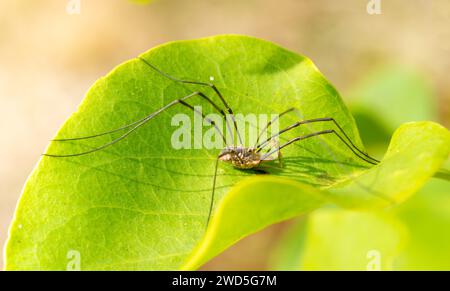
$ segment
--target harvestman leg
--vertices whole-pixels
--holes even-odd
[[[212,215],[214,204],[215,191],[216,187],[216,182],[218,167],[219,161],[222,155],[218,155],[215,161],[215,165],[214,172],[212,190],[211,199],[210,204],[207,221],[205,228],[206,230],[209,225],[210,220]]]
[[[89,136],[63,139],[55,139],[52,141],[69,141],[93,138],[117,132],[131,127],[131,129],[118,138],[106,144],[88,151],[80,153],[67,155],[58,155],[44,154],[45,156],[56,157],[69,157],[87,154],[103,149],[116,143],[123,139],[143,125],[151,119],[168,108],[179,103],[189,108],[199,114],[199,112],[193,107],[185,102],[184,100],[197,95],[209,102],[225,119],[228,129],[231,131],[225,112],[215,103],[211,99],[201,92],[196,92],[194,93],[174,101],[168,104],[157,111],[139,120],[113,130]],[[232,119],[236,133],[242,145],[242,139],[237,126],[233,111],[225,100],[221,93],[214,84],[180,79],[174,77],[160,70],[143,58],[139,57],[138,58],[151,68],[158,72],[160,74],[174,81],[187,84],[193,84],[205,86],[212,88],[213,90],[221,100]],[[217,158],[214,172],[213,189],[207,224],[208,225],[212,211],[214,200],[214,196],[218,164],[219,158]],[[201,114],[203,118],[213,125],[220,134],[226,146],[227,143],[225,137],[214,122],[208,119],[202,114]],[[234,138],[232,133],[231,135],[234,145]]]
[[[255,143],[254,147],[258,147],[257,146],[262,135],[269,127],[272,124],[277,120],[281,118],[282,116],[295,110],[295,108],[290,108],[285,111],[279,114],[267,123],[264,128],[261,129],[260,134],[259,134]],[[281,152],[280,149],[277,153],[277,156],[280,167],[282,167],[282,159]],[[267,150],[270,151],[270,150],[271,149]]]
[[[210,103],[217,109],[218,107],[214,102],[201,92],[195,92],[179,99],[175,100],[164,106],[158,110],[139,120],[132,123],[110,131],[89,136],[84,137],[61,139],[56,139],[52,141],[63,141],[87,139],[105,135],[119,131],[128,128],[132,127],[131,129],[121,136],[108,143],[101,146],[88,151],[74,154],[60,155],[47,154],[43,154],[44,156],[55,157],[71,157],[83,155],[98,151],[103,149],[116,143],[125,138],[140,127],[142,126],[154,117],[158,115],[165,110],[177,104],[185,106],[203,117],[203,119],[213,125],[217,131],[221,136],[223,140],[224,144],[226,144],[226,138],[222,132],[215,123],[215,122],[208,118],[202,113],[197,110],[191,105],[185,102],[188,98],[196,96],[202,97]],[[214,173],[212,194],[210,204],[206,226],[206,228],[209,224],[214,204],[215,188],[217,175],[218,165],[220,155],[216,159]]]
[[[216,94],[218,96],[225,107],[228,113],[231,117],[241,146],[243,144],[241,135],[240,135],[234,115],[232,110],[221,93],[215,85],[211,83],[207,83],[196,81],[178,79],[162,71],[143,58],[141,57],[137,57],[142,61],[151,68],[159,73],[164,76],[173,81],[188,84],[192,84],[210,87]],[[216,159],[214,173],[212,194],[209,211],[207,220],[206,227],[208,227],[212,212],[214,204],[214,200],[216,181],[217,176],[218,164],[220,156],[219,155]],[[228,131],[229,129],[231,133],[231,129],[229,125],[228,120],[224,111],[219,109],[216,104],[212,105],[221,113],[224,118],[227,125]],[[231,135],[234,145],[234,138],[232,133]],[[225,145],[227,144],[225,141]]]
[[[205,228],[206,230],[209,225],[214,205],[215,190],[216,184],[217,173],[220,156],[220,155],[216,157],[215,164],[213,180],[212,191],[211,198],[208,215],[206,224]]]
[[[257,146],[262,135],[269,127],[272,124],[277,120],[281,118],[282,116],[295,110],[295,108],[289,108],[289,109],[279,114],[267,123],[264,128],[261,129],[260,133],[257,138],[256,142],[254,146],[255,147]]]
[[[209,87],[213,90],[220,99],[227,111],[230,115],[232,119],[240,144],[243,145],[242,139],[237,126],[233,111],[226,101],[222,94],[214,84],[197,81],[179,79],[168,74],[162,71],[145,59],[139,56],[138,58],[148,66],[163,76],[173,81],[186,84],[191,84]],[[221,113],[224,117],[229,131],[232,132],[230,127],[228,123],[225,112],[223,110],[219,109]],[[231,135],[234,145],[234,138],[232,133]],[[217,106],[214,107],[218,108]]]
[[[352,151],[356,156],[370,164],[377,165],[378,163],[379,162],[372,161],[361,156],[351,147],[349,143],[333,129],[331,130],[327,130],[319,131],[301,136],[294,138],[291,140],[280,146],[268,153],[264,154],[261,158],[261,160],[263,160],[269,156],[274,153],[295,142],[307,139],[313,137],[328,134],[334,134]],[[376,159],[371,158],[374,160]]]
[[[122,129],[128,128],[134,125],[134,127],[124,134],[118,138],[108,143],[101,146],[85,152],[73,154],[63,155],[43,154],[44,156],[55,157],[70,157],[83,155],[91,153],[105,148],[112,145],[117,142],[125,138],[130,134],[143,125],[151,119],[170,107],[179,104],[183,105],[192,110],[196,113],[201,115],[208,122],[215,127],[215,128],[221,136],[226,145],[226,141],[225,137],[221,131],[217,126],[214,121],[208,118],[202,113],[197,110],[191,105],[185,102],[185,100],[194,96],[205,96],[200,92],[196,92],[182,98],[175,100],[163,107],[157,111],[149,115],[144,118],[130,124],[114,130],[107,132],[86,137],[75,138],[65,139],[60,139],[56,141],[76,140],[96,137],[110,133],[116,132]],[[207,227],[209,223],[214,203],[215,188],[217,175],[218,163],[220,156],[216,158],[214,173],[212,194],[206,226]]]
[[[336,132],[337,131],[332,130],[347,147],[357,156],[361,159],[372,164],[376,164],[380,161],[371,157],[366,153],[359,149],[351,140],[339,124],[332,118],[327,117],[325,118],[318,118],[300,121],[297,122],[273,135],[258,145],[257,144],[258,152],[261,151],[262,147],[275,137],[279,136],[283,133],[288,131],[301,125],[311,123],[332,121],[342,134],[344,135],[345,139]],[[279,115],[278,118],[294,109],[291,108],[284,112]]]
[[[112,130],[92,135],[88,136],[78,137],[72,138],[68,138],[54,139],[50,141],[70,141],[88,139],[94,138],[102,136],[120,131],[131,127],[147,120],[150,115],[147,115],[147,116],[131,123]],[[224,112],[217,105],[217,104],[213,102],[210,98],[203,93],[201,92],[195,92],[187,96],[193,97],[195,96],[199,96],[201,97],[211,104],[217,111],[222,112]],[[185,97],[181,98],[182,99]]]
[[[210,99],[200,92],[195,92],[179,99],[174,100],[156,111],[137,121],[130,124],[114,130],[90,136],[85,137],[62,139],[57,139],[53,141],[60,141],[77,140],[91,138],[100,136],[115,132],[127,128],[132,128],[119,137],[115,139],[110,142],[98,147],[91,150],[79,153],[63,155],[43,154],[44,156],[55,157],[71,157],[83,155],[98,151],[108,147],[120,141],[128,136],[136,130],[141,127],[153,118],[161,113],[167,109],[177,104],[180,104],[192,110],[196,113],[201,115],[204,119],[214,126],[221,136],[226,145],[226,139],[222,132],[215,123],[215,122],[208,118],[185,101],[190,98],[196,96],[200,96],[204,98]]]
[[[267,154],[264,155],[260,158],[263,160],[270,155],[295,142],[307,139],[313,137],[328,134],[334,133],[341,141],[349,147],[355,155],[369,163],[376,165],[377,163],[365,159],[357,154],[343,138],[334,130],[322,130],[324,131],[319,131],[301,136],[294,138],[293,139],[278,147]],[[383,195],[376,195],[379,197],[387,201],[392,204],[395,204],[395,201],[394,201],[388,197],[386,197]]]

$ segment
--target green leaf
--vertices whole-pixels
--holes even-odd
[[[356,175],[350,175],[347,179],[326,187],[322,187],[321,191],[308,187],[301,183],[290,181],[276,177],[259,177],[251,178],[240,184],[229,193],[222,202],[205,237],[184,268],[189,269],[195,269],[241,238],[268,225],[305,213],[327,202],[349,208],[368,209],[387,207],[404,201],[421,188],[439,167],[448,155],[450,147],[450,133],[442,126],[429,122],[408,123],[400,127],[394,134],[388,151],[380,164]]]
[[[385,151],[389,143],[389,138],[394,130],[401,124],[405,122],[424,120],[438,121],[438,118],[435,91],[433,89],[427,76],[410,67],[390,64],[378,68],[363,78],[361,82],[357,83],[348,95],[351,101],[350,108],[358,126],[361,132],[362,139],[371,151],[376,153]],[[450,158],[434,176],[450,181]],[[397,109],[402,107],[402,111]]]
[[[437,110],[435,94],[430,81],[426,75],[422,74],[412,67],[396,64],[388,64],[379,67],[363,76],[361,78],[346,95],[349,96],[350,103],[349,106],[360,130],[362,138],[365,144],[373,152],[378,153],[384,153],[389,143],[390,136],[399,125],[406,122],[427,120],[430,121],[437,121]]]
[[[306,241],[306,230],[307,216],[303,216],[292,220],[289,226],[284,233],[282,233],[270,254],[268,264],[270,270],[289,270],[294,271],[299,269],[299,263],[303,254],[304,245]]]
[[[352,101],[352,113],[359,115],[363,115],[367,118],[371,117],[376,119],[376,124],[381,126],[390,134],[399,126],[404,122],[417,121],[436,121],[437,111],[434,97],[435,93],[427,77],[414,69],[409,67],[391,64],[383,66],[363,77],[361,82],[358,83],[348,95]],[[362,135],[370,135],[370,131],[363,131]]]
[[[388,270],[448,270],[450,266],[450,254],[448,250],[450,243],[450,236],[447,230],[450,229],[450,191],[450,183],[436,179],[431,179],[421,190],[405,203],[386,212],[362,212],[338,210],[319,210],[309,215],[306,222],[295,223],[282,239],[272,260],[272,265],[278,269],[303,270],[361,270],[374,269],[374,263],[379,263],[379,269]]]
[[[354,156],[336,137],[330,136],[308,139],[283,150],[284,169],[269,164],[265,170],[271,175],[256,175],[251,171],[239,171],[224,163],[219,164],[215,200],[216,212],[204,238],[212,190],[215,161],[220,150],[201,149],[177,150],[171,146],[171,137],[175,128],[171,126],[172,115],[179,113],[194,115],[186,107],[176,106],[160,115],[121,142],[96,153],[72,158],[42,158],[26,184],[12,223],[6,250],[6,268],[10,270],[21,269],[61,270],[73,263],[71,253],[79,253],[81,269],[165,269],[196,268],[239,239],[268,225],[309,211],[327,203],[366,207],[390,205],[385,198],[396,201],[402,201],[434,173],[448,153],[449,135],[447,130],[433,123],[407,124],[399,130],[383,163],[372,168]],[[195,40],[169,43],[150,50],[141,56],[164,71],[179,78],[206,81],[212,78],[236,113],[273,114],[294,106],[300,110],[299,116],[286,116],[279,125],[283,128],[301,118],[334,117],[358,147],[363,148],[353,119],[336,91],[324,78],[310,60],[268,42],[244,36],[226,35]],[[134,59],[121,65],[95,83],[78,109],[66,122],[57,134],[58,138],[84,136],[113,129],[143,117],[176,99],[200,90],[219,103],[213,91],[197,85],[180,85],[153,71],[140,60]],[[76,153],[106,143],[116,138],[117,134],[83,141],[51,143],[46,152],[53,154]],[[323,123],[303,127],[285,134],[281,141],[306,133],[331,128],[331,124]],[[193,105],[201,105],[204,113],[212,113],[215,109],[198,99],[189,101]],[[403,178],[417,179],[417,183],[404,184]],[[202,141],[192,128],[195,144]],[[391,188],[384,187],[383,183],[392,183]]]
[[[450,132],[445,128],[433,122],[416,122],[414,123],[407,123],[398,128],[393,135],[388,150],[380,164],[362,173],[357,177],[335,185],[331,191],[333,195],[339,198],[339,204],[349,207],[358,207],[365,206],[369,207],[387,205],[385,201],[403,202],[423,186],[426,182],[441,166],[450,154]]]
[[[384,269],[441,270],[449,269],[448,246],[450,242],[446,229],[450,228],[448,201],[450,183],[431,178],[413,197],[398,207],[389,208],[386,213],[331,212],[327,211],[312,214],[310,221],[295,223],[288,230],[287,234],[282,237],[271,258],[271,268],[279,270],[296,270],[308,268],[321,269],[368,269],[370,258],[364,259],[364,253],[376,244],[381,244],[388,248],[388,252],[380,253]],[[356,85],[357,90],[353,90],[351,107],[364,141],[372,149],[378,149],[387,146],[391,130],[395,129],[398,123],[410,120],[436,119],[433,91],[428,84],[425,77],[410,69],[393,65],[384,67],[365,77],[363,83]],[[449,158],[435,175],[448,180]],[[381,231],[390,229],[393,236],[383,236]],[[360,227],[363,220],[366,229],[370,229],[370,235]],[[338,223],[336,218],[331,221],[319,218],[341,217]],[[363,241],[369,236],[374,241]],[[395,110],[406,106],[408,110]],[[396,104],[384,110],[383,106],[390,106]],[[397,231],[393,228],[393,224],[397,226]],[[409,98],[412,93],[415,98]]]
[[[449,249],[450,243],[450,204],[450,182],[438,179],[431,179],[420,191],[409,200],[396,209],[395,214],[398,219],[404,224],[408,231],[409,235],[408,243],[396,259],[395,269],[408,270],[450,270],[450,253]]]
[[[376,213],[336,210],[320,210],[310,216],[308,220],[307,231],[307,240],[302,258],[300,262],[300,269],[305,270],[391,270],[395,256],[399,254],[407,239],[403,224],[391,217],[380,213]]]
[[[204,238],[182,269],[191,270],[196,269],[213,257],[240,239],[265,227],[271,224],[294,217],[300,214],[309,212],[325,203],[325,193],[308,185],[277,177],[260,177],[248,179],[240,183],[227,194],[221,203]]]
[[[450,155],[448,158],[443,164],[439,170],[435,173],[434,177],[445,180],[448,182],[450,182]]]

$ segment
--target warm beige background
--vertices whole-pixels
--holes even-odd
[[[450,0],[382,0],[382,15],[369,15],[366,11],[367,0],[159,0],[148,6],[135,5],[125,0],[81,0],[81,15],[67,15],[66,8],[67,0],[1,0],[0,5],[0,156],[0,245],[6,240],[7,230],[22,186],[48,142],[62,123],[76,107],[91,84],[118,64],[160,43],[173,40],[202,37],[222,33],[238,33],[252,35],[270,40],[310,57],[340,92],[344,92],[367,71],[385,62],[397,62],[412,65],[428,76],[436,87],[440,103],[441,122],[448,122],[450,87],[448,80],[450,65]],[[237,268],[241,269],[264,268],[267,255],[283,228],[275,226],[240,243],[209,264],[207,268]]]

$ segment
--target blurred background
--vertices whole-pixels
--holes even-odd
[[[68,116],[74,111],[91,85],[117,65],[159,44],[169,41],[202,37],[226,33],[245,34],[269,40],[312,59],[326,77],[343,96],[355,115],[367,146],[374,151],[383,151],[393,130],[402,122],[425,119],[438,121],[448,127],[450,120],[450,84],[448,79],[450,64],[450,2],[446,0],[381,0],[381,14],[370,14],[367,9],[369,0],[173,0],[157,0],[145,5],[126,0],[80,0],[80,10],[67,10],[68,0],[1,0],[0,5],[0,156],[0,244],[5,244],[7,230],[23,185],[50,139]],[[294,223],[288,222],[267,229],[243,240],[206,265],[203,269],[268,269],[272,263],[273,252],[280,238]],[[403,109],[393,112],[392,107]]]

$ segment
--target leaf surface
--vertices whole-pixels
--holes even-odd
[[[26,183],[11,226],[6,251],[6,268],[10,270],[22,269],[65,270],[74,251],[80,253],[80,268],[84,270],[133,269],[163,269],[196,268],[239,239],[268,225],[312,210],[326,203],[366,207],[387,205],[373,195],[372,189],[396,201],[404,198],[440,165],[442,157],[448,153],[448,131],[433,123],[409,124],[402,129],[387,155],[386,162],[372,168],[354,156],[335,136],[323,136],[309,139],[286,148],[283,152],[284,167],[280,169],[276,164],[268,164],[264,169],[270,175],[259,175],[252,171],[239,171],[224,163],[219,163],[216,187],[215,215],[204,238],[212,190],[215,162],[220,149],[201,148],[202,138],[192,130],[192,149],[175,150],[171,142],[173,131],[172,116],[182,113],[195,118],[187,108],[177,105],[164,112],[119,143],[93,154],[69,158],[42,158]],[[300,119],[323,117],[334,117],[358,147],[363,148],[354,120],[334,88],[325,79],[310,60],[268,42],[244,36],[226,35],[195,40],[169,43],[150,50],[141,56],[163,71],[178,78],[205,81],[212,79],[237,114],[275,114],[292,107],[300,109],[297,114],[286,115],[280,122],[281,129]],[[119,66],[92,86],[77,111],[65,122],[56,137],[61,138],[85,136],[113,129],[143,117],[176,99],[200,90],[220,104],[212,89],[196,85],[182,85],[162,76],[136,58]],[[83,141],[52,142],[46,153],[59,154],[76,153],[101,145],[120,135],[116,134]],[[281,142],[306,133],[332,128],[332,124],[324,122],[301,127],[282,136]],[[401,184],[400,193],[383,188],[383,183],[399,181],[406,176],[410,178],[420,177],[419,182],[410,186]],[[199,98],[188,101],[192,105],[201,105],[205,115],[214,112],[214,108]],[[374,178],[376,187],[364,192],[360,186],[366,187]],[[407,168],[425,162],[426,168],[412,170]],[[396,179],[391,179],[387,171],[395,171]],[[419,151],[422,142],[429,152]],[[250,121],[250,127],[258,128],[256,123]]]

